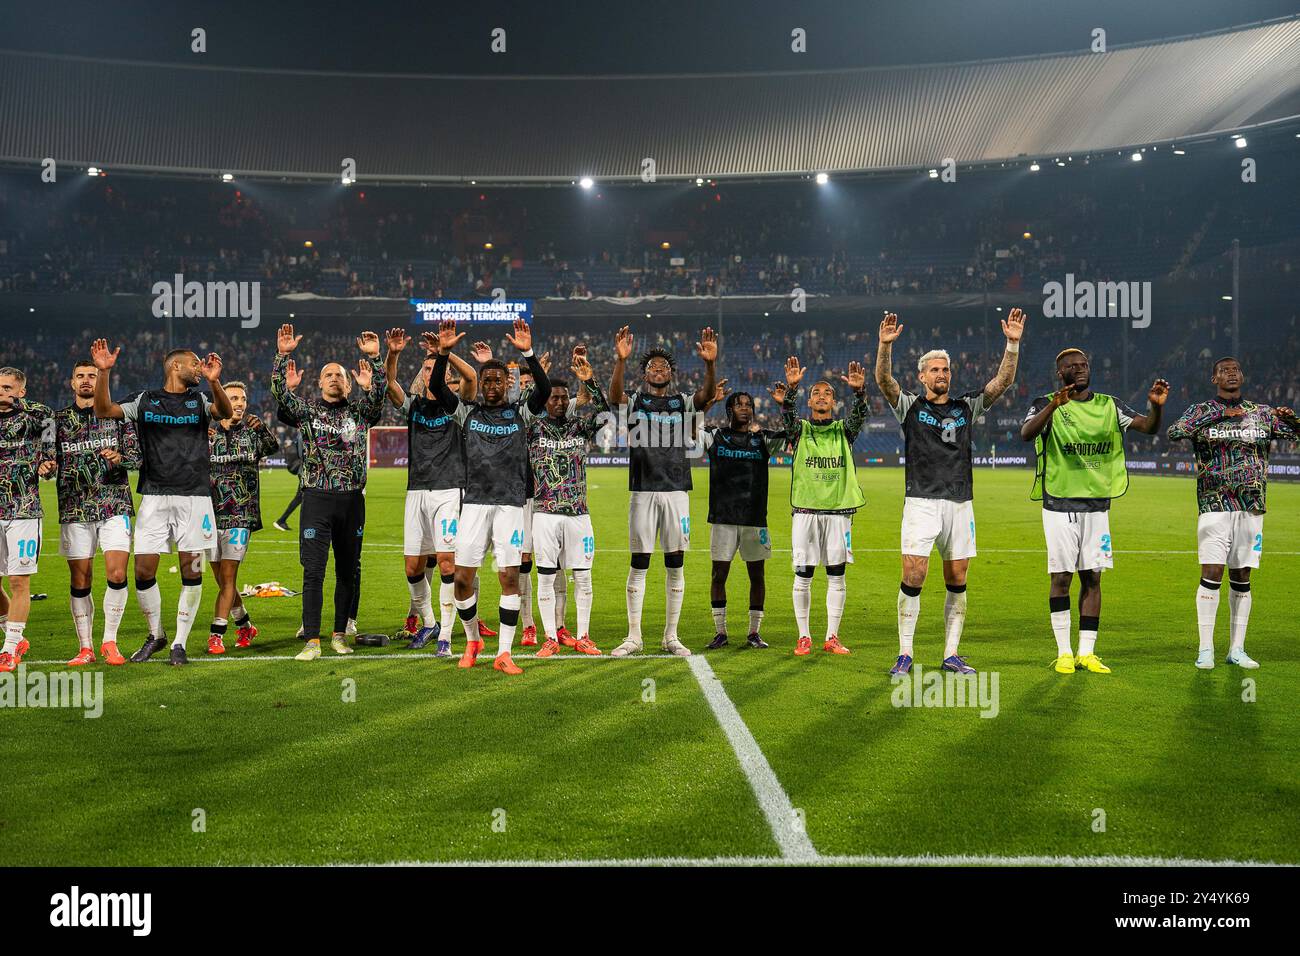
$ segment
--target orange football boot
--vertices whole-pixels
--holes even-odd
[[[830,653],[841,655],[847,655],[851,653],[850,650],[841,643],[837,635],[833,635],[824,642],[823,650]]]
[[[475,641],[467,641],[465,650],[459,661],[458,667],[462,668],[471,668],[475,665],[478,654],[482,651],[485,643],[481,640]]]
[[[552,656],[559,649],[560,645],[555,639],[547,638],[535,656],[538,658],[546,658]]]
[[[226,650],[223,639],[219,634],[211,634],[208,640],[207,649],[207,654],[217,655],[224,654]]]
[[[480,618],[478,625],[479,636],[482,638],[493,637],[497,636],[498,632],[488,627],[484,621]]]
[[[805,656],[810,654],[812,643],[810,637],[805,636],[798,639],[796,648],[793,653],[798,656]]]
[[[507,652],[501,654],[496,657],[493,664],[493,668],[506,674],[515,675],[523,673],[522,669],[512,662],[511,655]]]
[[[67,666],[79,666],[94,663],[96,659],[92,648],[81,648],[78,654],[72,659],[67,662]]]
[[[27,639],[23,638],[18,642],[14,654],[16,659],[15,664],[20,663],[23,657],[27,654],[30,649],[30,643]]]
[[[583,636],[575,641],[573,645],[574,649],[581,653],[594,656],[598,656],[602,653],[588,635],[584,634]]]
[[[556,636],[558,641],[562,646],[571,648],[576,646],[578,642],[571,634],[566,627],[562,626],[558,628]]]
[[[537,634],[535,626],[531,625],[524,628],[522,632],[521,646],[537,646]]]
[[[18,665],[19,661],[15,659],[11,653],[7,652],[0,652],[0,673],[7,672],[13,672]]]
[[[115,666],[126,664],[126,658],[119,652],[116,642],[106,642],[101,645],[100,652],[107,664]]]

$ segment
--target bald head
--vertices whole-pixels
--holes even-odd
[[[323,398],[328,401],[340,401],[350,393],[350,383],[346,370],[339,363],[327,363],[321,370],[318,382]]]

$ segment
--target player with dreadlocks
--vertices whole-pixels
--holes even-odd
[[[619,658],[642,650],[641,619],[645,593],[645,581],[656,539],[663,550],[666,573],[666,610],[662,649],[681,657],[692,653],[678,640],[677,627],[684,596],[684,552],[690,541],[689,492],[693,485],[688,450],[698,453],[693,434],[697,412],[707,408],[714,395],[718,342],[712,328],[703,329],[695,351],[704,364],[704,382],[694,394],[669,391],[677,366],[672,353],[662,348],[650,348],[641,358],[642,385],[630,394],[624,388],[626,365],[633,351],[633,334],[626,325],[616,335],[616,356],[609,397],[611,406],[625,406],[630,463],[629,484],[631,494],[629,521],[631,564],[627,581],[628,636],[611,654]]]

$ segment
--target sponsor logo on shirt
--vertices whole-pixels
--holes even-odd
[[[1271,436],[1271,430],[1265,427],[1244,425],[1240,426],[1216,427],[1212,426],[1207,429],[1206,434],[1208,438],[1214,440],[1255,442],[1268,440]]]
[[[145,423],[177,426],[200,424],[198,414],[177,416],[145,410],[142,417]]]
[[[479,421],[475,419],[471,419],[469,423],[469,430],[487,435],[502,436],[509,435],[520,431],[520,427],[516,422],[509,425],[490,425]]]
[[[1073,443],[1068,442],[1062,444],[1061,449],[1064,454],[1082,456],[1105,455],[1110,454],[1112,447],[1112,441],[1092,443],[1083,442]]]

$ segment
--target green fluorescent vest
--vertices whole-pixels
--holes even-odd
[[[1047,432],[1035,438],[1034,446],[1037,457],[1035,481],[1031,500],[1041,500],[1044,490],[1055,498],[1116,498],[1126,493],[1128,482],[1122,434],[1113,397],[1095,392],[1090,402],[1068,402],[1054,411]]]
[[[865,498],[857,480],[851,445],[847,438],[842,421],[838,420],[822,425],[802,420],[800,438],[795,450],[792,469],[791,502],[794,507],[822,511],[844,510],[858,508],[865,504]]]

